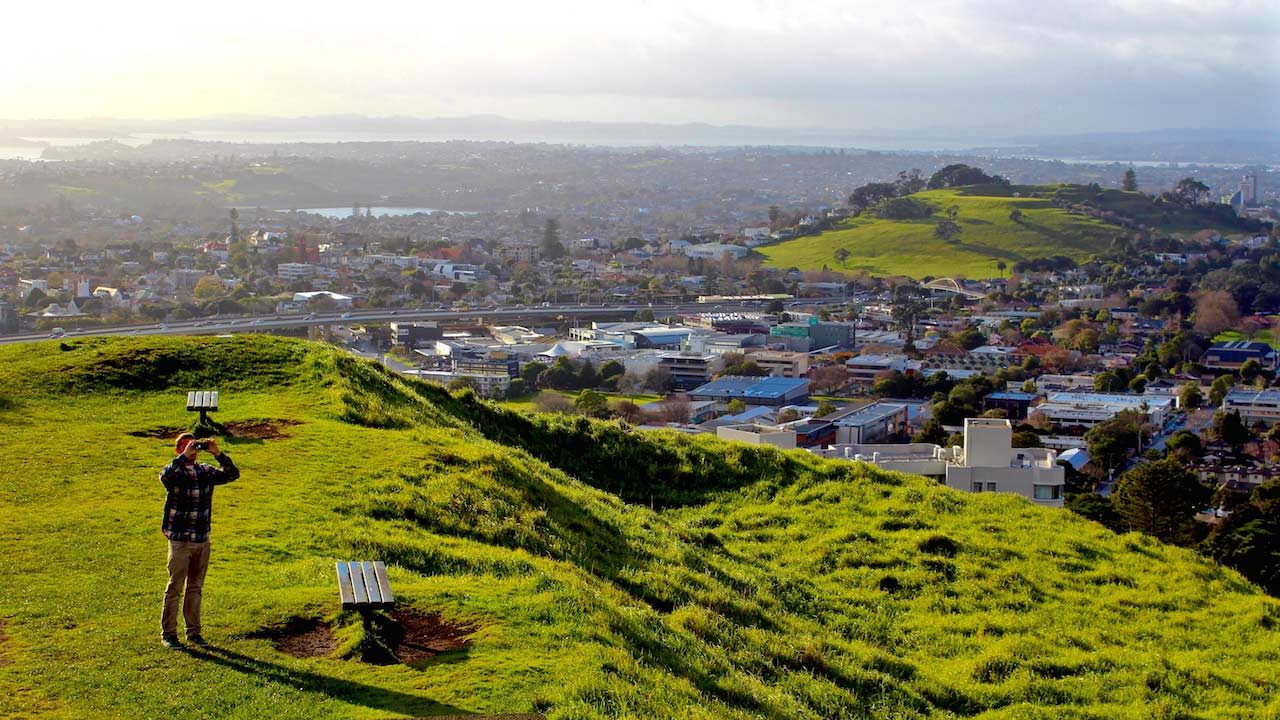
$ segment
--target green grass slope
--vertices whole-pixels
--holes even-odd
[[[1213,226],[1192,211],[1155,205],[1147,195],[1110,190],[1095,193],[1084,186],[974,186],[922,192],[914,195],[938,208],[932,218],[913,220],[888,220],[871,217],[852,218],[834,230],[760,248],[768,266],[816,271],[824,266],[840,272],[866,271],[877,275],[989,278],[999,276],[997,261],[1003,260],[1010,269],[1019,260],[1064,255],[1083,262],[1106,247],[1116,235],[1129,232],[1122,227],[1053,206],[1053,194],[1073,203],[1092,202],[1102,209],[1166,231],[1186,233]],[[956,245],[934,238],[935,224],[953,204],[958,207],[958,221],[963,230]],[[833,254],[841,247],[852,253],[845,263],[838,263]],[[1024,214],[1018,223],[1008,217],[1015,207]]]
[[[370,718],[540,710],[552,718],[1251,718],[1280,716],[1280,605],[1240,578],[1192,554],[1005,496],[960,494],[918,479],[813,457],[574,418],[526,415],[398,377],[328,346],[272,338],[83,340],[0,347],[0,716],[72,718]],[[244,475],[215,496],[213,559],[206,586],[205,633],[222,649],[205,655],[162,650],[157,629],[165,545],[158,527],[163,496],[155,475],[171,452],[160,431],[190,424],[181,392],[215,386],[223,392],[222,422],[287,421],[281,437],[225,441]],[[350,558],[385,560],[402,605],[475,628],[469,646],[414,664],[372,665],[348,658],[363,630],[338,610],[331,563]],[[297,658],[279,651],[260,632],[298,618],[324,618],[338,624],[339,648],[329,657]]]

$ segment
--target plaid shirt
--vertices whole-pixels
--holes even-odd
[[[184,455],[179,455],[161,471],[159,478],[167,491],[162,528],[164,535],[171,540],[197,542],[205,542],[209,539],[211,520],[212,497],[215,486],[235,481],[241,474],[227,454],[217,456],[220,467],[188,460]]]

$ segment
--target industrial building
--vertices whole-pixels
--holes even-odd
[[[808,400],[808,380],[797,378],[725,376],[698,387],[689,393],[692,399],[701,400],[714,400],[726,402],[736,399],[742,400],[745,404],[777,407],[794,404],[802,404]]]
[[[1261,422],[1269,426],[1276,424],[1280,419],[1280,391],[1231,390],[1225,397],[1221,408],[1227,412],[1238,412],[1245,425],[1251,425],[1256,422]]]
[[[1122,411],[1135,411],[1143,414],[1146,420],[1156,425],[1162,425],[1176,404],[1174,398],[1143,395],[1083,392],[1055,392],[1049,394],[1046,402],[1035,407],[1034,412],[1039,413],[1051,421],[1060,425],[1090,427],[1114,418]]]

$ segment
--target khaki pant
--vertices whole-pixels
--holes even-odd
[[[168,583],[165,589],[162,617],[162,634],[176,637],[179,600],[182,596],[182,609],[187,637],[201,634],[201,605],[203,584],[209,561],[210,545],[208,541],[201,543],[170,540],[168,558]]]

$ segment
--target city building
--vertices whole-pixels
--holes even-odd
[[[1042,448],[1012,448],[1012,424],[1007,420],[983,418],[966,418],[964,428],[964,445],[959,452],[958,463],[949,465],[946,469],[945,483],[950,488],[975,492],[1010,492],[1019,494],[1041,504],[1059,507],[1063,505],[1065,479],[1064,468],[1057,464],[1056,451]]]
[[[1009,419],[1016,420],[1021,420],[1026,418],[1032,402],[1036,399],[1037,395],[1018,391],[1002,391],[990,393],[983,401],[983,410],[1001,409],[1005,411]]]
[[[317,275],[318,270],[317,266],[306,263],[281,263],[277,265],[277,277],[283,281],[290,282],[309,279]]]
[[[877,402],[863,407],[839,411],[821,418],[834,424],[836,428],[835,442],[839,444],[865,444],[890,441],[908,434],[909,424],[909,408],[904,404]]]
[[[1258,204],[1258,183],[1257,174],[1250,173],[1243,176],[1239,187],[1239,191],[1242,196],[1242,201],[1245,206],[1254,206]]]
[[[877,376],[883,373],[895,371],[903,372],[907,369],[908,357],[904,355],[869,354],[854,357],[846,361],[846,369],[851,380],[854,384],[866,386],[873,384]]]
[[[1012,424],[1005,419],[969,418],[964,421],[964,447],[943,448],[933,444],[918,443],[902,444],[855,444],[837,445],[815,452],[823,456],[868,462],[884,469],[936,478],[952,489],[973,492],[1001,492],[1018,494],[1040,505],[1062,507],[1064,500],[1065,470],[1057,462],[1057,451],[1043,448],[1013,448],[1012,443]]]
[[[797,446],[806,448],[821,447],[832,444],[837,438],[837,428],[834,423],[830,422],[825,419],[806,418],[787,423],[781,427],[791,430],[795,433]]]
[[[742,400],[746,405],[759,405],[775,407],[804,403],[808,398],[808,380],[776,377],[759,377],[725,376],[697,388],[689,393],[691,398],[727,402],[736,399]]]
[[[755,363],[770,375],[792,378],[803,377],[809,370],[809,354],[801,352],[760,350],[747,355],[747,360]]]
[[[465,381],[472,385],[480,396],[491,398],[499,398],[504,396],[510,388],[511,376],[504,374],[478,373],[444,370],[411,370],[404,373],[446,386],[460,380]]]
[[[392,344],[410,349],[415,349],[421,345],[434,343],[443,338],[443,332],[435,322],[392,322],[389,326]]]
[[[1041,414],[1049,420],[1060,425],[1089,427],[1114,418],[1122,411],[1135,411],[1141,413],[1149,423],[1161,426],[1176,404],[1174,397],[1166,397],[1112,393],[1076,392],[1050,392],[1045,403],[1036,406],[1032,411]]]
[[[1225,395],[1222,405],[1222,409],[1227,412],[1238,412],[1245,425],[1251,425],[1256,422],[1261,422],[1269,426],[1276,424],[1280,419],[1280,391],[1271,390],[1265,391],[1243,390],[1232,390]]]
[[[682,390],[689,390],[705,384],[711,379],[713,366],[717,358],[717,355],[683,352],[670,352],[661,354],[658,364],[659,367],[665,369],[670,373],[676,388]]]
[[[731,440],[756,445],[770,445],[786,450],[795,449],[797,445],[797,434],[795,430],[788,428],[782,428],[770,425],[750,423],[733,424],[716,427],[716,436],[722,439]]]
[[[690,258],[719,261],[723,255],[728,254],[735,259],[739,259],[749,254],[751,250],[743,246],[714,243],[690,245],[683,249],[684,254]]]
[[[1277,368],[1277,353],[1268,343],[1241,340],[1215,343],[1202,355],[1200,363],[1209,369],[1229,371],[1237,370],[1250,359],[1255,360],[1265,369],[1273,370]]]

